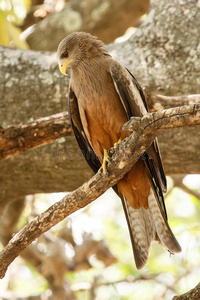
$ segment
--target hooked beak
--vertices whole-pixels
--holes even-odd
[[[65,75],[68,75],[66,74],[67,70],[68,64],[71,58],[70,56],[64,64],[63,63],[59,63],[59,68],[61,73]]]

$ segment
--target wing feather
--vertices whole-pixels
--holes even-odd
[[[128,69],[125,69],[119,64],[114,60],[111,66],[111,75],[116,89],[118,94],[127,114],[128,118],[133,117],[131,116],[142,117],[147,111],[147,105],[144,94],[141,87],[135,78]],[[163,168],[157,141],[157,138],[149,148],[140,159],[143,159],[149,172],[150,178],[155,179],[152,182],[154,188],[157,193],[159,189],[158,199],[163,203],[159,203],[163,209],[164,214],[167,219],[167,215],[163,198],[159,196],[162,195],[162,191],[166,191],[166,179]]]
[[[101,164],[98,158],[92,148],[88,140],[84,131],[80,116],[77,99],[76,96],[71,87],[70,87],[68,107],[69,115],[71,123],[76,139],[81,150],[87,162],[93,171],[96,173],[101,166]]]

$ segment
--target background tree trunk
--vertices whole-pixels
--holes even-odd
[[[142,85],[152,92],[170,95],[192,94],[199,93],[200,75],[200,6],[197,0],[186,1],[175,0],[163,1],[155,0],[151,2],[150,11],[146,19],[131,38],[127,42],[115,45],[115,44],[109,46],[112,55],[119,61],[130,69]]]
[[[127,28],[138,23],[139,18],[144,14],[148,12],[149,4],[149,0],[138,1],[140,0],[117,0],[119,1],[111,0],[89,0],[85,1],[79,0],[75,0],[67,3],[63,10],[59,12],[50,15],[36,25],[26,39],[31,49],[40,50],[56,50],[59,43],[64,37],[75,31],[85,31],[97,36],[106,43],[113,42],[118,37],[124,34]]]

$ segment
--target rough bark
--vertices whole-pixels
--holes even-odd
[[[120,62],[129,67],[138,80],[150,91],[167,95],[178,95],[199,93],[200,75],[200,6],[198,0],[167,0],[163,1],[155,0],[151,2],[150,11],[146,19],[131,38],[128,42],[109,46],[112,55]]]
[[[4,277],[7,268],[14,259],[35,239],[72,213],[85,206],[93,201],[110,187],[114,185],[131,169],[134,164],[144,152],[151,144],[160,130],[178,127],[200,125],[200,105],[190,105],[192,106],[179,107],[162,111],[147,114],[141,118],[134,118],[125,125],[125,128],[133,132],[129,138],[123,141],[119,145],[117,153],[114,153],[107,167],[109,177],[102,172],[98,172],[91,179],[76,190],[64,197],[61,201],[54,204],[50,208],[24,227],[20,232],[15,235],[1,253],[0,256],[0,278]]]
[[[127,28],[136,24],[142,15],[148,12],[149,4],[149,0],[138,1],[140,0],[120,0],[116,1],[112,0],[103,0],[105,1],[97,0],[96,1],[90,0],[74,0],[67,3],[63,10],[48,16],[42,21],[36,25],[26,39],[31,49],[51,51],[56,50],[59,43],[63,38],[74,31],[85,31],[97,36],[106,43],[111,43],[118,37],[124,34]],[[52,40],[52,33],[54,38]]]
[[[53,115],[53,116],[42,118],[34,121],[28,124],[22,124],[14,126],[10,126],[5,129],[0,129],[0,160],[6,159],[15,155],[42,145],[47,144],[61,137],[69,136],[73,135],[72,129],[70,123],[68,112],[64,112],[62,113]]]
[[[148,93],[144,91],[146,95],[145,94],[148,105],[148,108],[151,112],[168,108],[181,106],[183,105],[187,105],[200,103],[200,94],[189,95],[173,96],[168,96],[157,94],[148,94]]]
[[[0,108],[1,112],[0,119],[0,126],[5,127],[16,124],[29,122],[42,117],[46,117],[63,111],[67,111],[67,102],[68,84],[67,77],[61,75],[58,69],[55,53],[45,52],[45,53],[34,51],[23,51],[19,49],[0,47],[0,62],[1,66],[0,79]]]

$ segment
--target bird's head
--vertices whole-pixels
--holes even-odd
[[[93,59],[98,57],[109,56],[110,56],[108,52],[103,48],[104,44],[94,36],[88,33],[82,32],[74,32],[62,40],[59,45],[57,51],[57,56],[60,70],[65,76],[68,67],[71,67],[72,69],[77,67],[82,63],[86,62],[88,60]]]

